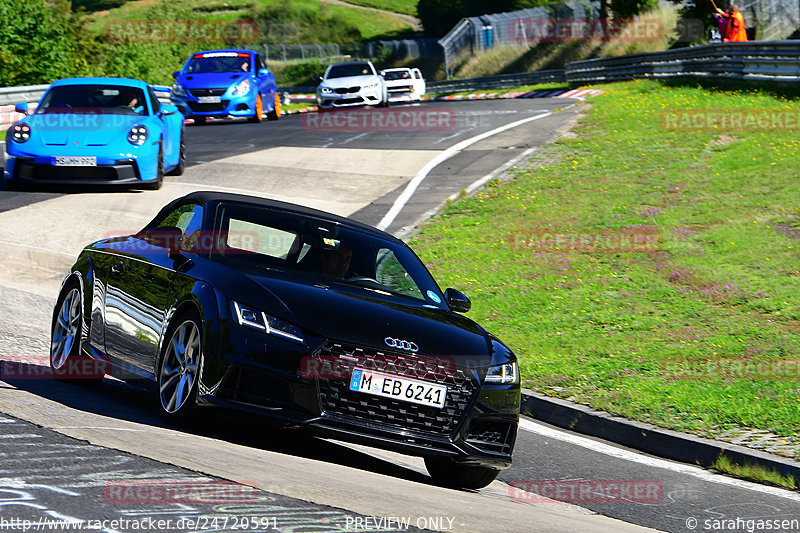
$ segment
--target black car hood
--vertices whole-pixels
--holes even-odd
[[[452,356],[460,366],[488,366],[491,361],[490,346],[486,332],[472,320],[445,310],[405,304],[401,297],[382,297],[362,288],[342,286],[334,283],[313,285],[251,274],[247,276],[265,288],[288,308],[293,316],[288,317],[305,331],[336,341],[374,347],[379,350],[391,349],[385,343],[386,337],[415,343],[419,348],[418,354],[430,356]]]

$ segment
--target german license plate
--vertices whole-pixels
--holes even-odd
[[[55,156],[51,158],[51,165],[56,166],[97,166],[96,157],[94,156]]]
[[[403,377],[378,373],[357,368],[353,370],[349,386],[351,390],[417,404],[440,408],[444,407],[447,389],[444,385],[409,379]]]
[[[220,103],[221,101],[221,97],[219,96],[201,96],[199,97],[198,98],[198,103]]]

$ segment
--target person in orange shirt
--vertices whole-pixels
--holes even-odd
[[[724,33],[722,34],[723,42],[744,42],[748,41],[746,33],[744,17],[735,4],[729,4],[726,11],[719,9],[714,2],[714,0],[711,0],[713,6],[717,13],[725,19]]]

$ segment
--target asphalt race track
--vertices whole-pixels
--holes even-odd
[[[312,437],[299,430],[279,429],[254,416],[212,412],[190,427],[170,427],[158,415],[150,392],[109,378],[95,388],[60,383],[46,378],[0,380],[0,531],[16,531],[2,520],[81,520],[90,525],[104,519],[172,519],[154,531],[390,531],[422,529],[445,531],[530,531],[621,532],[649,529],[678,532],[715,530],[713,520],[800,520],[800,494],[735,480],[524,420],[519,435],[514,465],[488,487],[475,493],[433,486],[420,459]],[[416,131],[398,131],[389,124],[364,127],[363,114],[344,124],[321,120],[324,115],[288,116],[277,122],[256,124],[228,121],[187,127],[187,171],[182,177],[167,177],[160,192],[77,188],[41,191],[0,191],[0,323],[0,360],[27,361],[33,368],[46,367],[52,306],[63,276],[82,245],[106,236],[134,233],[171,199],[201,189],[250,193],[324,209],[376,225],[383,222],[391,233],[404,235],[449,197],[533,153],[573,124],[580,108],[573,99],[542,99],[430,103],[389,108],[433,121]],[[191,487],[250,487],[239,501],[198,501],[181,497],[154,499],[125,497],[125,491],[150,480],[166,480]],[[587,484],[611,489],[607,498],[588,498],[571,489]],[[135,531],[131,522],[104,523],[98,530]],[[227,524],[209,522],[216,516],[230,517]],[[547,486],[546,494],[563,502],[533,494]],[[409,529],[390,518],[408,519]]]

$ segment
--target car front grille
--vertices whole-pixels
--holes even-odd
[[[341,361],[348,369],[342,376],[335,379],[318,379],[320,406],[325,415],[369,425],[381,425],[386,430],[403,430],[441,437],[452,437],[466,414],[478,389],[478,383],[468,370],[450,367],[446,361],[406,354],[398,354],[334,342],[328,342],[313,356],[321,362]],[[410,379],[433,382],[448,386],[444,408],[420,405],[355,391],[349,390],[349,378],[354,367],[406,377]]]
[[[201,103],[190,101],[186,101],[192,111],[197,112],[215,112],[222,111],[226,109],[229,102],[228,100],[223,100],[219,103]]]
[[[388,92],[408,92],[412,90],[412,86],[394,86],[396,87],[391,87],[387,88]]]
[[[189,91],[192,95],[196,97],[217,96],[221,96],[228,89],[224,88],[209,88],[207,89],[190,89]]]
[[[335,91],[336,93],[341,94],[347,94],[358,93],[362,87],[358,86],[354,86],[356,87],[336,88]]]
[[[14,172],[14,179],[33,180],[87,180],[110,181],[138,178],[138,172],[134,163],[129,160],[119,160],[116,165],[103,165],[82,167],[56,166],[44,164],[35,164],[28,161],[18,159]]]

